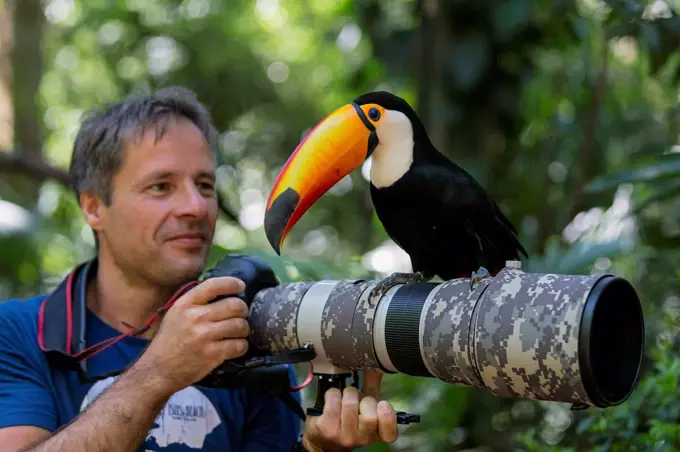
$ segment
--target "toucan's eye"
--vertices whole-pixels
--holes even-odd
[[[369,118],[373,121],[377,121],[379,120],[381,115],[379,110],[375,108],[373,108],[369,110],[368,113]]]

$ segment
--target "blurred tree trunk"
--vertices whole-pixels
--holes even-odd
[[[424,125],[434,145],[442,152],[450,156],[451,152],[447,138],[445,117],[442,113],[444,96],[443,89],[443,64],[445,60],[444,52],[446,36],[444,32],[446,24],[441,10],[442,6],[440,0],[418,0],[418,9],[420,13],[419,36],[419,53],[420,57],[419,66],[417,101],[418,114]]]
[[[0,6],[0,149],[10,149],[13,145],[13,113],[11,93],[12,69],[10,57],[10,53],[12,46],[13,28],[12,18],[13,0],[4,0],[4,6]]]
[[[38,99],[38,92],[43,70],[41,42],[44,22],[44,16],[40,0],[5,0],[6,8],[3,12],[2,20],[6,20],[11,26],[2,28],[12,30],[10,47],[3,46],[2,56],[3,82],[8,78],[10,89],[13,124],[12,139],[2,145],[7,151],[0,156],[4,177],[7,182],[7,198],[28,208],[32,208],[37,200],[40,185],[35,183],[35,178],[42,180],[47,177],[64,176],[60,170],[55,171],[43,162],[41,155],[43,139],[43,130]],[[27,173],[32,177],[26,178]],[[17,174],[18,169],[22,174]]]
[[[579,145],[571,169],[570,190],[572,194],[572,201],[569,209],[565,209],[566,215],[558,226],[560,230],[566,226],[577,213],[587,208],[589,201],[584,191],[586,183],[602,173],[605,165],[604,153],[601,144],[597,139],[597,127],[599,123],[603,102],[606,95],[609,68],[608,64],[610,56],[609,40],[604,35],[596,58],[591,58],[590,64],[597,70],[593,70],[594,78],[591,82],[588,92],[589,98],[583,109],[581,120],[581,135]]]
[[[37,102],[38,98],[38,91],[43,71],[41,44],[41,40],[44,21],[44,14],[39,0],[19,0],[15,6],[14,19],[14,43],[12,51],[12,63],[13,71],[12,90],[15,113],[14,129],[17,146],[24,153],[40,155],[43,137],[42,123]]]

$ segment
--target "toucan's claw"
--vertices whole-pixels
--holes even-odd
[[[426,282],[428,280],[422,272],[419,271],[414,273],[400,273],[396,272],[382,280],[371,290],[370,298],[384,296],[388,290],[396,285],[403,284]]]
[[[474,291],[481,281],[492,276],[485,267],[481,266],[476,270],[471,273],[470,282],[470,292]]]

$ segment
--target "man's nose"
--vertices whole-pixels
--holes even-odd
[[[197,218],[201,218],[205,216],[207,212],[207,201],[197,186],[193,183],[187,183],[182,191],[182,195],[178,200],[176,210],[179,216],[192,216]]]

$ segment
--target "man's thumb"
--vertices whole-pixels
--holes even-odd
[[[363,392],[365,396],[369,396],[373,397],[377,400],[379,400],[381,382],[384,375],[383,371],[375,370],[365,370],[364,375]]]

